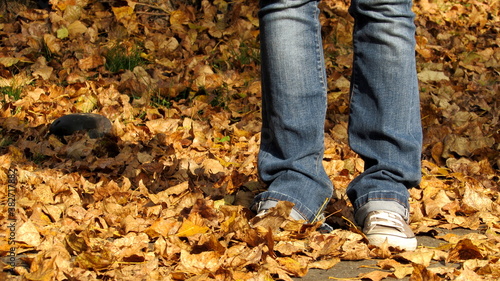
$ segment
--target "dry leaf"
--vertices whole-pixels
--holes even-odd
[[[16,229],[15,238],[16,241],[22,243],[35,247],[39,246],[42,240],[42,239],[39,232],[36,227],[30,219],[22,224]]]
[[[427,269],[424,265],[418,264],[413,264],[413,272],[411,276],[410,277],[410,281],[438,281],[442,279],[438,276],[438,275]]]
[[[387,277],[392,274],[389,272],[380,271],[376,270],[378,271],[373,271],[368,273],[362,274],[359,275],[360,278],[375,281],[379,281],[386,278]]]
[[[206,232],[210,229],[206,226],[202,225],[203,223],[199,214],[195,213],[191,214],[188,219],[184,220],[181,226],[176,234],[176,236],[181,237],[187,237],[199,234],[207,233]]]
[[[447,258],[447,262],[459,262],[464,260],[473,259],[482,259],[483,255],[481,254],[481,250],[476,246],[474,245],[470,239],[464,239],[459,241],[455,247],[449,252],[449,256]]]

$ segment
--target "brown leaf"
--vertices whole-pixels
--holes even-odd
[[[76,256],[75,261],[79,266],[85,269],[94,269],[101,270],[109,268],[113,264],[114,260],[114,256],[109,249],[102,248],[97,252],[88,252],[90,251],[83,252]]]
[[[269,209],[267,213],[262,216],[254,217],[250,222],[253,226],[257,227],[261,227],[265,229],[271,229],[274,233],[278,230],[282,223],[286,221],[289,216],[294,204],[290,202],[286,201],[279,201],[275,207]]]
[[[448,256],[447,258],[447,262],[460,262],[464,260],[473,259],[482,259],[483,255],[481,254],[481,250],[475,245],[473,244],[471,240],[466,238],[459,241],[455,247],[450,251]]]
[[[60,43],[60,40],[58,39],[54,36],[50,34],[45,34],[44,37],[44,41],[46,45],[52,53],[57,54],[59,54],[61,50],[62,47]]]
[[[413,264],[413,271],[410,277],[410,281],[440,281],[441,279],[439,276],[432,272],[427,269],[424,265],[418,264]]]
[[[103,57],[99,55],[96,54],[83,58],[78,61],[78,65],[80,69],[85,70],[87,70],[94,69],[104,64],[104,57]]]

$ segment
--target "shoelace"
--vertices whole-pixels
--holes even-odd
[[[385,212],[380,212],[382,213],[376,213],[372,215],[368,223],[369,223],[369,227],[377,225],[395,228],[402,232],[404,231],[404,226],[402,221],[397,216],[397,215]]]

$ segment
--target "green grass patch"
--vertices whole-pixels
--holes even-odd
[[[133,70],[135,67],[145,63],[145,60],[141,56],[141,49],[135,46],[132,50],[127,50],[124,46],[116,45],[109,50],[105,55],[106,61],[105,66],[107,70],[114,73],[118,72],[122,70]]]
[[[38,153],[38,152],[34,154],[31,158],[31,159],[34,163],[38,165],[42,163],[49,158],[49,157],[41,153]]]
[[[17,87],[9,86],[5,86],[7,87],[0,87],[0,92],[2,96],[6,95],[15,101],[19,100],[21,96],[22,90],[21,88]]]
[[[11,137],[7,136],[6,136],[0,139],[0,148],[8,147],[10,145],[14,143],[14,142]]]
[[[164,107],[169,108],[173,105],[172,104],[171,100],[165,97],[159,95],[155,95],[151,97],[151,105],[158,108],[159,107]]]

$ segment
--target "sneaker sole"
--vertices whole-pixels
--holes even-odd
[[[381,235],[374,234],[372,234],[368,236],[367,237],[371,245],[377,246],[381,246],[387,239],[387,243],[389,246],[398,247],[401,249],[408,251],[412,251],[416,249],[417,247],[417,240],[415,237],[411,238],[404,238],[395,236],[385,235],[379,234]]]

